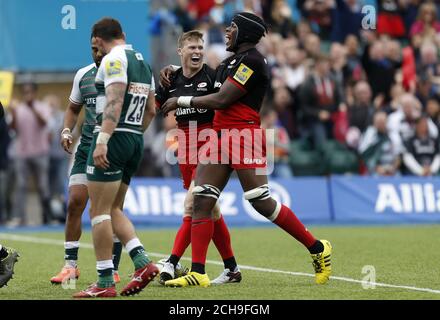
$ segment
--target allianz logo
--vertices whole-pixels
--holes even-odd
[[[182,216],[186,191],[181,191],[180,183],[178,188],[165,185],[137,185],[129,187],[125,198],[124,207],[124,211],[132,216],[148,216],[152,217],[175,216]],[[219,201],[222,214],[226,216],[237,216],[240,214],[246,214],[254,220],[259,222],[270,223],[270,221],[256,212],[249,202],[244,199],[240,186],[239,189],[224,190],[221,195]],[[270,181],[271,194],[274,199],[288,206],[291,206],[291,199],[288,190],[283,185]]]
[[[139,186],[130,187],[127,192],[124,204],[124,208],[131,216],[182,216],[186,192],[173,192],[177,189],[167,186]],[[219,199],[222,210],[222,214],[226,216],[233,216],[238,215],[239,210],[236,204],[237,197],[236,193],[224,191]]]
[[[435,190],[433,183],[403,183],[399,184],[383,183],[378,184],[378,195],[376,199],[375,210],[376,213],[382,213],[390,210],[396,213],[440,213],[440,190]]]

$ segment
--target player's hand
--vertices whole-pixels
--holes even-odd
[[[160,85],[165,88],[166,88],[170,87],[171,83],[171,78],[174,72],[173,67],[170,65],[168,65],[160,70]]]
[[[107,152],[108,150],[107,145],[103,144],[96,144],[95,150],[94,150],[93,154],[93,158],[95,167],[102,169],[106,169],[109,168],[110,164],[107,158]]]
[[[431,174],[431,170],[429,166],[424,166],[423,169],[423,176],[431,176],[432,172]]]
[[[61,139],[60,141],[61,145],[66,152],[70,154],[72,154],[72,152],[70,150],[70,148],[73,142],[73,137],[71,133],[69,128],[64,128],[61,134]]]
[[[161,109],[165,117],[168,113],[178,108],[178,106],[177,102],[178,98],[176,97],[171,97],[173,98],[169,98],[162,106]]]

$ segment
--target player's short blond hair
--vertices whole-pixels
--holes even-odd
[[[197,30],[192,30],[182,34],[178,39],[177,45],[178,43],[178,48],[182,48],[186,40],[193,40],[193,39],[197,40],[199,39],[203,41],[201,42],[205,41],[203,39],[203,33]]]

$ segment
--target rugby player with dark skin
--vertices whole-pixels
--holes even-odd
[[[164,264],[160,274],[160,283],[163,284],[168,280],[181,276],[183,273],[178,270],[178,262],[191,241],[191,228],[193,208],[193,197],[192,193],[198,157],[193,155],[190,149],[199,151],[206,141],[196,141],[190,137],[190,131],[196,130],[198,134],[206,129],[211,129],[215,111],[211,110],[192,108],[176,109],[174,116],[177,123],[177,128],[186,135],[182,140],[180,135],[178,139],[179,166],[185,190],[188,190],[184,202],[184,210],[182,223],[176,235],[171,255]],[[176,97],[184,95],[204,95],[215,92],[214,83],[215,71],[203,63],[204,51],[203,33],[193,30],[182,34],[179,38],[177,52],[180,57],[182,68],[178,69],[173,76],[171,85],[167,88],[159,86],[156,91],[156,104],[158,108],[170,97]],[[220,276],[213,280],[210,284],[221,284],[241,282],[241,273],[237,265],[231,245],[230,235],[220,210],[219,205],[215,205],[213,209],[214,231],[212,239],[220,254],[224,263],[224,270]]]
[[[328,281],[331,273],[331,243],[326,240],[317,240],[305,227],[290,209],[275,200],[270,194],[267,175],[258,174],[257,170],[265,167],[265,151],[263,157],[254,163],[241,162],[239,165],[218,163],[201,164],[197,167],[196,180],[194,191],[194,208],[191,238],[192,248],[192,267],[189,275],[165,282],[165,286],[180,287],[197,285],[202,286],[209,286],[209,279],[205,271],[206,254],[213,231],[211,211],[227,182],[234,168],[244,191],[244,198],[249,201],[255,210],[302,243],[310,252],[315,272],[315,282],[322,285]],[[228,58],[216,69],[216,85],[220,87],[217,93],[197,97],[185,96],[169,98],[163,105],[161,109],[165,115],[179,107],[212,109],[217,110],[212,128],[223,135],[223,129],[249,129],[256,133],[260,126],[259,112],[270,78],[266,59],[256,50],[256,45],[268,29],[260,17],[250,13],[238,13],[233,18],[231,24],[226,30],[226,47],[235,54]]]

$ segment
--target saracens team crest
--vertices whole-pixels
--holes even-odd
[[[208,91],[207,84],[206,82],[202,82],[198,84],[197,87],[197,91],[204,91],[204,92]]]

